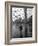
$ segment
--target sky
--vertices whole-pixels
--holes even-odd
[[[13,7],[12,10],[12,20],[14,21],[20,18],[23,20],[25,17],[25,15],[24,8]],[[29,18],[32,14],[32,8],[27,8],[27,18]]]

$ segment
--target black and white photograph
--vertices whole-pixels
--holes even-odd
[[[32,13],[32,9],[34,8],[26,7],[25,8],[19,7],[12,7],[12,36],[10,37],[15,38],[21,38],[32,37],[32,15],[33,17]]]
[[[5,40],[6,44],[13,44],[26,43],[33,43],[37,42],[37,4],[33,3],[32,5],[32,3],[28,3],[18,2],[6,2],[5,5],[6,5],[5,8],[5,16],[6,14],[5,19],[5,31],[6,29],[5,34]]]

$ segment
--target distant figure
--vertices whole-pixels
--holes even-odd
[[[20,36],[22,39],[22,26],[18,27],[20,28]]]

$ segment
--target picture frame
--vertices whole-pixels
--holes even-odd
[[[5,4],[5,44],[9,44],[8,45],[12,44],[16,44],[27,43],[36,43],[37,41],[37,4],[35,3],[28,3],[20,2],[16,2],[6,1]],[[21,8],[32,8],[32,13],[33,11],[32,16],[33,14],[32,19],[32,37],[27,38],[29,37],[23,38],[11,38],[12,32],[12,8],[14,7],[18,7],[15,9],[19,8],[23,9]],[[14,32],[13,31],[13,33],[14,33]]]

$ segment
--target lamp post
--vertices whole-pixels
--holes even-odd
[[[27,22],[26,24],[27,20],[27,9],[26,7],[24,13],[25,11],[25,37],[27,37]]]

